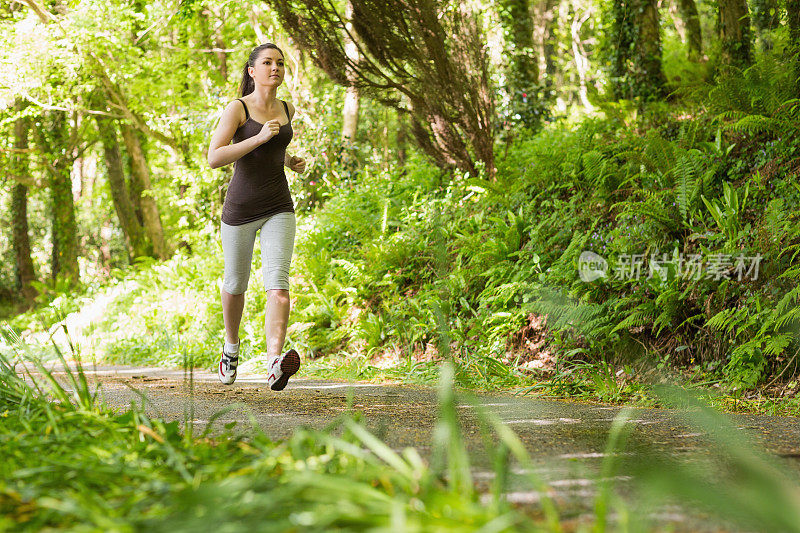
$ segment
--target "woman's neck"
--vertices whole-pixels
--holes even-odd
[[[277,91],[277,87],[256,87],[251,96],[252,103],[257,107],[265,109],[271,109],[276,100]]]

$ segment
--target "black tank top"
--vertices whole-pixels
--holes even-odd
[[[234,173],[226,194],[222,212],[222,221],[229,225],[240,225],[281,212],[294,212],[293,203],[284,169],[286,149],[293,136],[293,132],[287,104],[282,101],[290,121],[280,127],[279,132],[266,142],[243,156],[234,163]],[[252,119],[244,102],[240,98],[246,114],[246,122],[236,130],[233,136],[233,143],[240,142],[259,133],[263,125]]]

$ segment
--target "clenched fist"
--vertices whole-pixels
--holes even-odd
[[[300,174],[303,173],[306,167],[306,163],[304,159],[296,156],[291,156],[289,160],[289,168],[294,171]]]
[[[279,120],[275,119],[267,122],[263,125],[261,130],[258,134],[262,143],[265,143],[270,140],[273,136],[277,135],[280,129],[280,124]]]

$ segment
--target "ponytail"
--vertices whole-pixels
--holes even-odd
[[[276,45],[272,43],[266,43],[258,46],[253,49],[244,65],[239,91],[241,97],[245,96],[253,92],[255,88],[255,84],[253,79],[248,72],[248,67],[254,66],[261,52],[266,49],[275,49],[279,51],[283,57],[284,54],[281,49]]]
[[[249,74],[248,67],[251,66],[249,61],[246,61],[244,65],[242,77],[239,92],[242,97],[253,92],[255,87],[253,78]]]

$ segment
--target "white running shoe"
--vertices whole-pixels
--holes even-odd
[[[237,374],[238,360],[239,359],[238,354],[234,356],[225,353],[223,348],[222,355],[218,365],[218,377],[223,384],[229,385],[234,383]]]
[[[285,355],[279,356],[273,358],[268,367],[268,375],[267,382],[271,389],[277,391],[283,390],[286,386],[289,378],[298,371],[300,364],[300,359],[299,355],[294,349],[290,349]]]

